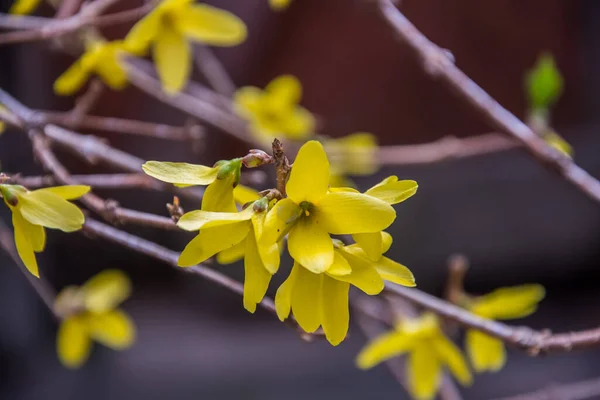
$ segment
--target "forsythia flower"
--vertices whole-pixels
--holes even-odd
[[[44,228],[59,229],[65,232],[71,232],[81,229],[84,222],[84,215],[78,207],[68,201],[77,199],[85,194],[90,190],[90,186],[59,186],[29,191],[24,187],[17,185],[0,184],[0,192],[6,204],[12,212],[15,242],[18,253],[25,266],[34,276],[39,277],[38,265],[36,259],[35,254],[43,251],[45,247],[46,235]]]
[[[235,202],[240,205],[243,205],[250,202],[258,200],[260,196],[256,190],[252,188],[239,184],[238,184],[233,191],[233,194]]]
[[[245,40],[247,33],[245,24],[237,17],[229,12],[204,4],[194,4],[192,0],[163,0],[156,8],[136,24],[130,31],[125,40],[127,47],[137,54],[144,52],[153,44],[153,54],[159,76],[165,90],[169,93],[176,93],[184,87],[190,75],[191,59],[191,51],[189,40],[196,41],[216,46],[232,46],[240,44]]]
[[[113,349],[120,350],[130,347],[133,343],[135,338],[135,326],[126,313],[115,308],[130,295],[131,289],[130,281],[125,274],[117,270],[106,270],[93,277],[81,287],[71,286],[64,289],[57,297],[55,304],[55,310],[63,319],[59,327],[57,338],[57,353],[62,364],[70,368],[78,368],[88,359],[91,348],[92,339]]]
[[[544,288],[540,285],[532,284],[512,287],[499,288],[486,295],[474,298],[468,305],[467,309],[473,313],[485,318],[498,320],[515,319],[525,317],[535,312],[538,304],[543,298],[545,294]],[[503,367],[506,361],[506,355],[503,342],[482,332],[472,329],[468,329],[466,335],[465,341],[466,351],[476,372],[491,371],[497,371]]]
[[[54,92],[60,95],[70,95],[78,91],[87,81],[92,74],[97,74],[106,85],[115,90],[122,90],[127,84],[127,75],[126,70],[122,67],[118,58],[120,54],[125,53],[126,50],[122,41],[107,42],[100,40],[91,41],[86,47],[86,52],[60,76],[57,79],[54,84]]]
[[[412,396],[419,400],[433,399],[441,381],[444,366],[454,375],[461,384],[466,385],[472,383],[472,377],[465,360],[459,348],[444,335],[435,316],[427,313],[420,317],[415,319],[402,320],[396,327],[395,331],[387,333],[375,339],[366,346],[359,354],[356,361],[359,368],[368,369],[388,359],[407,353],[408,357],[406,370],[409,390]]]
[[[238,112],[250,121],[252,131],[257,138],[270,142],[277,134],[289,139],[300,140],[305,139],[314,134],[315,120],[311,113],[299,104],[302,94],[302,87],[300,82],[296,77],[289,75],[284,75],[276,78],[268,84],[264,90],[254,87],[242,87],[234,94],[234,103]]]
[[[175,184],[176,186],[183,187],[197,185],[208,185],[203,196],[201,209],[204,211],[223,212],[233,212],[237,211],[234,198],[234,189],[237,185],[239,181],[241,166],[241,159],[234,159],[227,161],[223,160],[218,162],[212,167],[183,163],[149,161],[142,165],[143,171],[148,175],[162,181]]]
[[[16,0],[12,5],[9,11],[10,14],[20,15],[24,15],[29,14],[37,8],[41,2],[41,0]]]
[[[286,9],[291,4],[291,0],[269,0],[269,4],[272,9],[276,11],[280,11]]]
[[[179,266],[192,266],[202,262],[218,253],[233,250],[236,255],[243,254],[245,271],[243,302],[246,309],[253,313],[257,305],[263,298],[267,290],[272,274],[276,273],[279,267],[280,257],[279,247],[277,243],[267,245],[259,241],[263,233],[265,219],[269,202],[265,196],[249,205],[243,211],[235,213],[227,212],[209,212],[200,210],[187,213],[180,218],[177,224],[180,228],[190,231],[199,231],[197,236],[188,244],[181,254],[178,261]]]
[[[323,145],[331,161],[331,179],[330,186],[334,187],[343,186],[348,186],[348,181],[346,175],[364,176],[374,174],[379,168],[376,157],[377,147],[377,142],[375,136],[370,133],[362,132],[357,132],[338,139],[328,139],[323,141]]]
[[[348,234],[378,232],[388,227],[395,220],[395,210],[388,204],[376,198],[364,194],[346,191],[328,192],[329,176],[329,162],[322,145],[316,141],[309,141],[301,147],[293,165],[286,187],[288,197],[277,202],[268,214],[263,239],[274,243],[289,232],[288,241],[288,249],[294,260],[314,273],[323,273],[334,263],[334,248],[329,234]]]

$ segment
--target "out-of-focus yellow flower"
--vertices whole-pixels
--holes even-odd
[[[92,74],[96,74],[106,85],[115,90],[122,90],[127,84],[127,73],[120,63],[118,56],[126,52],[126,50],[122,41],[107,42],[100,40],[94,40],[87,45],[84,54],[61,75],[57,79],[54,83],[54,92],[60,95],[70,95],[76,93],[85,84]]]
[[[291,3],[292,0],[269,0],[269,4],[272,9],[276,11],[281,11],[287,8],[288,8]]]
[[[69,368],[77,368],[83,365],[89,356],[93,340],[113,349],[122,350],[131,346],[135,339],[135,326],[127,314],[115,308],[131,295],[131,283],[125,274],[117,270],[106,270],[93,277],[81,287],[73,286],[67,287],[56,297],[55,310],[63,319],[59,327],[57,338],[57,353],[62,364]]]
[[[146,52],[149,47],[153,45],[153,55],[157,70],[164,89],[167,93],[175,93],[181,90],[186,84],[190,74],[191,62],[191,50],[189,41],[195,41],[215,46],[234,46],[243,42],[248,34],[245,24],[238,17],[227,11],[204,4],[194,4],[193,0],[163,0],[155,9],[137,23],[128,34],[125,40],[128,49],[137,54]]]
[[[0,134],[4,133],[6,126],[4,121],[0,120]],[[6,111],[6,107],[4,107],[1,103],[0,106],[0,110],[2,110]]]
[[[287,139],[298,140],[306,139],[314,134],[315,118],[307,109],[299,105],[302,94],[302,87],[300,82],[296,77],[289,75],[283,75],[276,78],[268,84],[264,90],[256,87],[242,87],[234,94],[234,103],[238,112],[250,121],[252,131],[256,137],[268,144],[277,135]]]
[[[572,158],[574,153],[571,145],[561,136],[557,132],[550,131],[545,134],[542,137],[548,144],[554,148],[567,156]]]
[[[42,0],[16,0],[12,5],[9,11],[10,14],[19,15],[26,15],[31,13],[38,7]]]
[[[60,186],[28,191],[24,186],[0,184],[0,192],[6,204],[12,212],[15,242],[18,253],[25,266],[34,276],[39,277],[38,265],[35,254],[44,251],[46,240],[45,228],[58,229],[68,233],[81,229],[84,222],[84,215],[78,207],[68,201],[77,199],[85,194],[90,190],[90,186]]]
[[[148,175],[165,182],[172,183],[176,186],[183,187],[198,185],[208,185],[204,193],[201,209],[205,211],[222,212],[233,212],[237,211],[234,198],[234,189],[238,184],[241,171],[241,158],[230,160],[223,160],[218,162],[212,167],[185,163],[169,162],[148,161],[142,167],[143,171]]]
[[[414,399],[425,400],[433,399],[439,387],[442,377],[443,369],[447,368],[462,385],[469,385],[472,381],[472,376],[465,360],[459,348],[444,335],[439,325],[438,319],[432,314],[427,313],[418,318],[403,320],[396,326],[396,330],[382,335],[371,342],[358,354],[356,362],[359,368],[368,369],[386,360],[404,354],[408,355],[406,370],[409,390]]]
[[[388,204],[374,197],[359,193],[347,191],[328,192],[330,175],[328,159],[322,145],[316,141],[309,141],[301,147],[293,165],[286,187],[288,197],[278,201],[268,214],[265,224],[265,232],[262,240],[272,243],[277,242],[288,233],[288,250],[296,262],[316,274],[324,272],[334,263],[334,248],[329,234],[348,234],[378,232],[388,227],[395,219],[395,210]]]
[[[237,185],[233,192],[234,198],[236,203],[243,205],[250,202],[258,200],[260,196],[256,190],[252,188],[242,185]]]
[[[269,203],[266,197],[249,204],[242,212],[226,212],[192,211],[183,215],[177,223],[180,228],[190,231],[199,231],[197,236],[189,242],[179,257],[178,265],[183,267],[192,266],[202,262],[218,253],[226,252],[220,261],[228,261],[243,254],[245,271],[243,302],[245,308],[253,314],[257,304],[261,302],[265,294],[272,275],[279,269],[280,253],[278,243],[264,244],[260,239],[264,230],[264,223]]]
[[[377,144],[376,137],[370,133],[362,132],[357,132],[341,138],[324,140],[323,144],[331,162],[331,180],[330,184],[332,187],[343,186],[347,186],[346,175],[364,176],[374,174],[379,168],[378,162],[376,158],[377,152]]]
[[[484,318],[500,320],[523,318],[535,312],[540,301],[544,298],[545,290],[541,285],[532,284],[511,287],[499,288],[486,295],[475,298],[467,307],[471,312]],[[491,371],[498,371],[503,367],[506,361],[506,352],[502,341],[474,329],[468,329],[466,335],[465,346],[474,369],[478,372]]]

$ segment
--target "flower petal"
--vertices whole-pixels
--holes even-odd
[[[348,262],[338,251],[334,251],[334,260],[330,267],[326,271],[328,275],[337,276],[341,276],[348,275],[352,272],[352,268]]]
[[[18,199],[19,201],[18,209],[23,217],[32,224],[39,225],[54,229],[59,229],[65,232],[72,232],[81,229],[85,219],[83,214],[78,207],[53,193],[36,190],[19,195]]]
[[[232,174],[222,179],[217,179],[210,184],[206,189],[203,196],[201,209],[205,211],[220,212],[228,212],[232,213],[237,211],[234,196],[234,189],[236,176]]]
[[[381,232],[382,238],[382,253],[385,254],[390,248],[393,242],[393,238],[392,237],[388,232],[383,231]]]
[[[214,46],[234,46],[243,42],[247,36],[247,30],[246,26],[242,20],[230,12],[204,4],[199,4],[192,6],[178,9],[174,21],[179,32],[191,39]]]
[[[373,232],[369,233],[361,233],[352,235],[353,240],[360,246],[368,258],[374,261],[378,260],[382,256],[383,252],[383,240],[381,232]]]
[[[75,200],[86,194],[91,190],[91,186],[79,185],[67,185],[65,186],[59,186],[44,188],[36,190],[36,192],[47,192],[52,193],[57,196],[63,199],[68,200]]]
[[[294,285],[291,296],[291,307],[294,315],[300,327],[307,332],[311,333],[317,330],[321,323],[321,312],[320,312],[322,300],[322,282],[324,275],[320,274],[315,274],[300,265],[295,264],[293,268],[297,270],[297,275],[294,281]]]
[[[472,376],[466,361],[460,349],[451,341],[442,334],[441,334],[433,340],[433,346],[439,359],[462,385],[470,385],[473,380]]]
[[[270,244],[280,241],[289,231],[295,224],[302,213],[302,209],[293,201],[288,197],[277,202],[267,214],[263,227],[263,232],[259,240],[261,243]]]
[[[148,175],[164,182],[187,185],[208,185],[216,180],[218,172],[218,168],[212,168],[201,165],[190,164],[185,163],[149,161],[142,165],[143,171]]]
[[[104,345],[113,349],[119,350],[127,348],[131,346],[135,339],[135,326],[129,316],[120,310],[112,310],[107,312],[98,314],[92,314],[88,316],[87,321],[89,331],[92,338]]]
[[[92,54],[85,54],[77,60],[62,74],[58,77],[53,86],[54,92],[59,95],[71,95],[77,92],[88,80],[91,74],[90,62],[93,56]]]
[[[476,299],[471,311],[486,318],[497,319],[514,319],[526,317],[534,312],[537,308],[538,303],[545,297],[545,291],[542,285],[534,284],[529,284],[510,287],[499,288],[488,294],[480,297]]]
[[[295,140],[302,140],[307,138],[313,134],[315,129],[316,121],[312,113],[303,107],[297,106],[292,109],[282,121],[283,124],[281,129],[287,138]]]
[[[288,241],[288,250],[293,259],[306,268],[317,274],[324,272],[330,267],[334,259],[334,255],[333,244],[329,235],[314,218],[309,217],[300,219],[294,226],[289,234]]]
[[[9,13],[15,15],[26,15],[31,13],[37,8],[41,1],[42,0],[16,0],[12,5],[10,9],[9,8]]]
[[[356,359],[356,365],[361,369],[369,369],[382,362],[394,357],[398,356],[411,350],[415,343],[414,337],[395,331],[391,331],[377,337],[366,345],[360,352]]]
[[[235,200],[237,204],[243,205],[250,202],[258,200],[260,196],[256,190],[252,188],[239,184],[233,189],[233,195]]]
[[[288,318],[291,310],[292,298],[292,294],[298,274],[298,270],[304,267],[294,265],[289,276],[280,286],[276,292],[275,301],[276,312],[279,319],[283,321]]]
[[[289,6],[291,2],[291,0],[269,0],[269,4],[271,8],[275,11],[279,11],[283,10]]]
[[[410,353],[408,359],[407,372],[410,390],[413,396],[418,400],[426,400],[433,399],[441,381],[442,373],[440,362],[437,357],[435,352],[428,341],[423,341],[418,343]]]
[[[415,279],[411,271],[405,266],[392,260],[387,257],[381,257],[374,265],[375,269],[383,279],[403,286],[412,287],[416,286]]]
[[[392,176],[366,191],[365,194],[379,199],[391,205],[400,203],[417,193],[418,186],[417,182],[412,180],[406,180],[398,181],[396,176]]]
[[[286,185],[286,191],[289,197],[297,204],[307,201],[313,203],[318,203],[325,195],[327,191],[330,176],[329,167],[329,162],[323,146],[316,140],[306,142],[299,150],[291,171],[289,179]]]
[[[296,104],[300,102],[302,95],[302,86],[300,81],[294,75],[280,75],[267,84],[265,90],[274,101],[280,104]]]
[[[334,347],[343,341],[347,333],[349,325],[349,307],[348,303],[349,289],[349,284],[329,277],[325,275],[322,278],[321,301],[322,325],[327,339]]]
[[[477,330],[471,329],[466,331],[465,344],[466,350],[472,365],[476,372],[483,372],[488,371],[495,372],[500,370],[504,365],[506,361],[506,351],[504,345],[501,340],[497,339]]]
[[[24,219],[20,214],[18,210],[13,210],[12,218],[14,229],[14,235],[16,248],[19,256],[30,273],[39,278],[39,272],[36,257],[34,251],[34,247],[30,240],[32,228],[30,229],[33,225]],[[38,241],[37,245],[39,249],[41,244],[41,236],[37,235]],[[45,245],[45,231],[43,237],[43,242]],[[39,227],[43,230],[43,227]]]
[[[350,283],[369,295],[375,295],[380,293],[384,287],[384,282],[382,278],[375,269],[369,262],[342,249],[341,253],[349,263],[353,271],[349,275],[335,276],[336,279]]]
[[[114,308],[130,296],[131,292],[131,283],[126,274],[119,270],[104,270],[88,280],[81,288],[85,301],[86,308],[93,312],[104,312]]]
[[[125,48],[129,51],[137,55],[143,55],[147,50],[154,39],[160,34],[162,25],[163,11],[158,7],[149,13],[132,27],[124,40]]]
[[[246,242],[246,246],[244,262],[244,269],[245,273],[243,299],[244,308],[253,314],[256,309],[256,305],[261,302],[265,295],[272,275],[265,267],[259,254],[255,236],[253,230],[250,230]]]
[[[328,192],[315,209],[323,223],[323,227],[330,233],[335,234],[350,234],[376,232],[383,230],[390,226],[396,216],[395,210],[391,206],[384,202],[375,198],[362,194],[347,192]]]
[[[280,249],[278,243],[266,244],[260,240],[264,229],[264,222],[266,218],[267,212],[255,212],[252,216],[252,222],[254,237],[261,260],[267,270],[272,274],[276,273],[280,264]]]
[[[105,84],[114,90],[119,90],[124,89],[127,85],[127,72],[119,62],[117,58],[116,50],[105,51],[100,58],[98,63],[96,66],[96,72]]]
[[[63,365],[69,368],[77,368],[84,364],[87,359],[88,359],[91,347],[91,343],[84,320],[80,317],[71,317],[62,321],[57,332],[57,351],[59,359]]]
[[[218,263],[224,265],[230,264],[240,260],[244,258],[246,245],[245,240],[242,241],[230,248],[222,251],[217,254],[216,258]]]
[[[181,217],[177,224],[179,228],[189,231],[196,231],[205,228],[232,224],[244,221],[249,221],[254,213],[252,207],[249,207],[240,212],[214,212],[198,210],[192,211],[185,214]]]
[[[251,226],[245,221],[235,223],[203,229],[196,237],[189,242],[181,254],[178,261],[178,265],[184,267],[197,265],[220,252],[229,249],[245,239]]]
[[[170,94],[174,94],[180,91],[186,84],[190,74],[191,62],[191,50],[189,44],[184,36],[168,25],[164,25],[159,35],[155,38],[155,42],[153,48],[153,55],[159,77],[165,91]]]

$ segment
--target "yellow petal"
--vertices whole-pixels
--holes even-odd
[[[342,342],[346,336],[349,325],[349,308],[348,304],[349,288],[349,284],[323,275],[322,281],[321,298],[322,326],[328,341],[334,346]]]
[[[196,231],[205,228],[232,224],[250,220],[254,212],[251,206],[240,212],[214,212],[198,210],[189,212],[183,215],[178,222],[177,226],[182,229],[189,231]]]
[[[291,1],[292,0],[269,0],[269,4],[272,9],[276,11],[280,11],[286,8],[290,5]]]
[[[235,174],[232,174],[222,179],[217,179],[210,184],[206,189],[203,196],[201,209],[205,211],[220,212],[236,212],[237,210],[234,197],[234,186],[236,178]]]
[[[365,132],[357,132],[338,139],[330,139],[325,142],[325,147],[327,152],[332,155],[331,160],[333,165],[341,174],[360,175],[370,175],[376,172],[378,168],[378,164],[376,156],[377,146],[377,142],[376,138],[373,134]]]
[[[245,239],[251,226],[245,221],[235,223],[221,226],[211,227],[204,229],[193,239],[189,242],[181,254],[178,261],[178,265],[184,267],[193,266],[202,262],[222,251],[229,249]]]
[[[314,133],[316,122],[315,117],[306,109],[300,106],[296,106],[286,114],[282,121],[281,131],[285,136],[287,138],[295,140],[302,140],[308,138]]]
[[[352,272],[347,275],[335,276],[336,279],[347,282],[355,286],[367,294],[372,295],[380,294],[384,287],[384,282],[382,278],[369,262],[348,252],[343,250],[339,250],[341,255],[346,259],[352,268]]]
[[[463,385],[470,385],[473,379],[466,361],[460,349],[451,341],[441,333],[433,339],[433,346],[441,363],[445,365],[455,378]]]
[[[281,284],[276,293],[275,300],[276,311],[278,318],[282,321],[288,318],[291,310],[292,294],[298,274],[298,270],[304,267],[294,265],[290,274],[286,280]]]
[[[267,212],[255,212],[252,216],[253,231],[256,244],[261,260],[265,268],[272,274],[276,273],[280,264],[280,249],[278,243],[266,244],[258,239],[261,238],[264,229],[264,222],[266,218]]]
[[[330,267],[326,270],[327,274],[334,276],[339,276],[348,275],[352,272],[352,268],[348,262],[338,251],[334,251],[334,260]]]
[[[369,369],[382,362],[407,352],[414,346],[415,342],[414,337],[401,333],[402,332],[391,331],[377,337],[370,342],[361,350],[356,359],[356,365],[361,369]]]
[[[502,341],[476,330],[470,329],[466,331],[465,344],[466,350],[472,365],[476,372],[482,372],[489,371],[493,372],[498,371],[503,367],[506,361],[506,353],[504,345]]]
[[[77,368],[84,364],[87,359],[88,359],[91,347],[91,341],[88,334],[86,325],[82,317],[71,317],[62,321],[57,332],[57,351],[59,359],[63,365],[69,368]]]
[[[91,311],[96,312],[104,312],[114,308],[130,296],[131,292],[131,283],[126,274],[119,270],[104,270],[90,279],[82,286],[81,290],[84,295],[86,308]]]
[[[424,341],[418,343],[410,353],[408,359],[407,372],[410,390],[413,396],[419,400],[428,400],[433,399],[438,388],[442,377],[440,363],[433,348],[428,341]]]
[[[218,168],[212,168],[201,165],[183,163],[167,162],[149,161],[142,165],[143,171],[148,175],[162,181],[175,184],[194,185],[208,185],[217,179]]]
[[[286,188],[288,196],[297,204],[307,201],[313,203],[318,203],[326,194],[329,182],[329,162],[322,145],[316,141],[309,141],[301,147],[294,162]]]
[[[324,227],[329,233],[336,234],[350,234],[374,232],[380,231],[386,229],[394,220],[396,216],[395,210],[389,205],[378,199],[362,194],[347,192],[329,192],[321,201],[316,208],[316,212]]]
[[[488,294],[480,297],[476,299],[471,311],[483,317],[494,319],[515,319],[525,317],[533,313],[537,308],[538,303],[545,297],[545,291],[542,285],[534,284],[529,284],[519,286],[499,288]]]
[[[383,279],[403,286],[412,287],[416,286],[414,275],[412,273],[407,267],[386,257],[381,257],[374,265],[375,269]]]
[[[314,274],[307,269],[297,264],[292,268],[297,269],[297,275],[294,280],[294,286],[291,295],[291,307],[294,315],[298,323],[302,329],[309,333],[315,332],[321,323],[321,314],[320,310],[322,300],[321,296],[322,292],[322,286],[323,274]]]
[[[159,77],[163,87],[166,92],[172,94],[179,92],[185,85],[189,77],[191,64],[191,50],[189,44],[183,35],[179,33],[168,25],[165,24],[160,34],[155,38],[155,42],[153,48],[153,55]]]
[[[135,326],[127,314],[119,310],[112,310],[107,312],[98,314],[92,314],[87,317],[87,323],[90,335],[93,339],[108,347],[117,350],[125,349],[131,346],[135,339]]]
[[[302,96],[302,86],[299,80],[294,75],[281,75],[271,81],[265,88],[265,90],[274,101],[280,104],[295,104],[299,103]]]
[[[13,210],[12,217],[13,222],[15,243],[17,251],[23,263],[31,274],[39,278],[38,266],[32,242],[30,241],[32,224],[23,219],[18,210]],[[41,238],[38,233],[38,241],[37,245],[39,249],[40,242],[39,244]],[[45,231],[43,235],[45,245]]]
[[[253,230],[250,230],[246,242],[246,246],[244,262],[244,269],[245,273],[243,299],[244,308],[253,314],[256,309],[256,305],[261,302],[265,295],[272,275],[265,267],[260,257],[256,243],[256,239]]]
[[[243,21],[233,14],[227,11],[204,4],[198,4],[193,6],[179,8],[175,17],[174,22],[179,32],[191,39],[214,46],[234,46],[243,42],[246,38],[247,34],[247,30]]]
[[[62,74],[55,80],[53,88],[55,93],[59,95],[71,95],[77,92],[87,81],[91,73],[90,63],[93,67],[92,59],[93,55],[86,53],[76,61]]]
[[[9,8],[9,13],[15,15],[26,15],[32,13],[38,6],[41,0],[16,0],[12,5],[10,9]]]
[[[397,204],[411,197],[417,192],[418,186],[417,182],[412,180],[406,180],[398,181],[397,176],[390,176],[371,188],[364,193],[379,199],[389,204]]]
[[[233,195],[235,200],[238,204],[243,205],[250,202],[258,200],[260,197],[258,193],[255,189],[242,185],[238,184],[233,191]]]
[[[226,250],[219,252],[216,257],[218,263],[224,265],[233,263],[240,260],[244,257],[246,244],[244,239],[242,241],[230,248]]]
[[[293,200],[286,198],[277,202],[267,214],[263,228],[263,233],[259,239],[262,243],[271,244],[280,241],[285,236],[298,220],[303,211]]]
[[[393,242],[393,238],[392,237],[389,233],[383,231],[381,232],[382,240],[382,253],[386,253],[390,248]]]
[[[370,233],[361,233],[352,235],[353,240],[359,245],[370,260],[376,261],[382,256],[383,252],[383,240],[381,232],[372,232]]]
[[[85,219],[83,214],[79,208],[73,204],[53,193],[46,191],[35,190],[18,196],[19,204],[18,208],[24,218],[32,224],[39,225],[54,229],[59,229],[65,232],[72,232],[81,229]]]
[[[158,7],[148,14],[134,25],[127,35],[124,41],[125,47],[128,51],[138,55],[143,55],[147,50],[153,40],[160,34],[161,30],[163,15],[163,11]]]
[[[327,270],[333,262],[334,256],[333,244],[329,235],[315,219],[310,217],[306,217],[299,220],[290,231],[288,239],[288,250],[293,259],[306,268],[315,273],[321,273]]]
[[[127,86],[127,72],[119,62],[117,58],[117,50],[113,49],[105,51],[102,57],[101,56],[96,67],[96,72],[98,75],[106,85],[115,90],[121,90]]]
[[[79,185],[68,185],[64,186],[59,186],[37,189],[36,192],[47,192],[52,193],[57,196],[63,199],[68,200],[75,200],[86,194],[91,190],[91,186]]]

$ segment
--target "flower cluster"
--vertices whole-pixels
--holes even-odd
[[[300,148],[285,186],[286,198],[271,190],[251,199],[240,212],[236,209],[234,192],[241,174],[242,159],[220,161],[212,167],[188,164],[150,161],[143,166],[144,171],[155,178],[178,185],[207,185],[201,209],[184,214],[178,221],[179,228],[199,233],[187,245],[179,257],[179,265],[184,267],[198,264],[216,255],[219,262],[228,263],[243,258],[245,271],[243,306],[252,313],[264,297],[272,276],[279,270],[280,252],[287,240],[287,248],[294,262],[290,275],[278,290],[275,298],[277,313],[282,321],[292,313],[300,326],[307,332],[314,332],[321,326],[331,344],[337,345],[345,338],[349,325],[348,293],[351,284],[372,296],[383,291],[384,279],[408,286],[415,286],[413,274],[404,266],[384,256],[391,244],[391,236],[384,231],[394,221],[396,214],[391,205],[403,201],[416,192],[417,184],[413,181],[400,181],[395,177],[390,177],[363,194],[352,188],[330,188],[330,165],[323,146],[318,141],[309,141]],[[356,244],[346,245],[330,235],[353,235]]]

